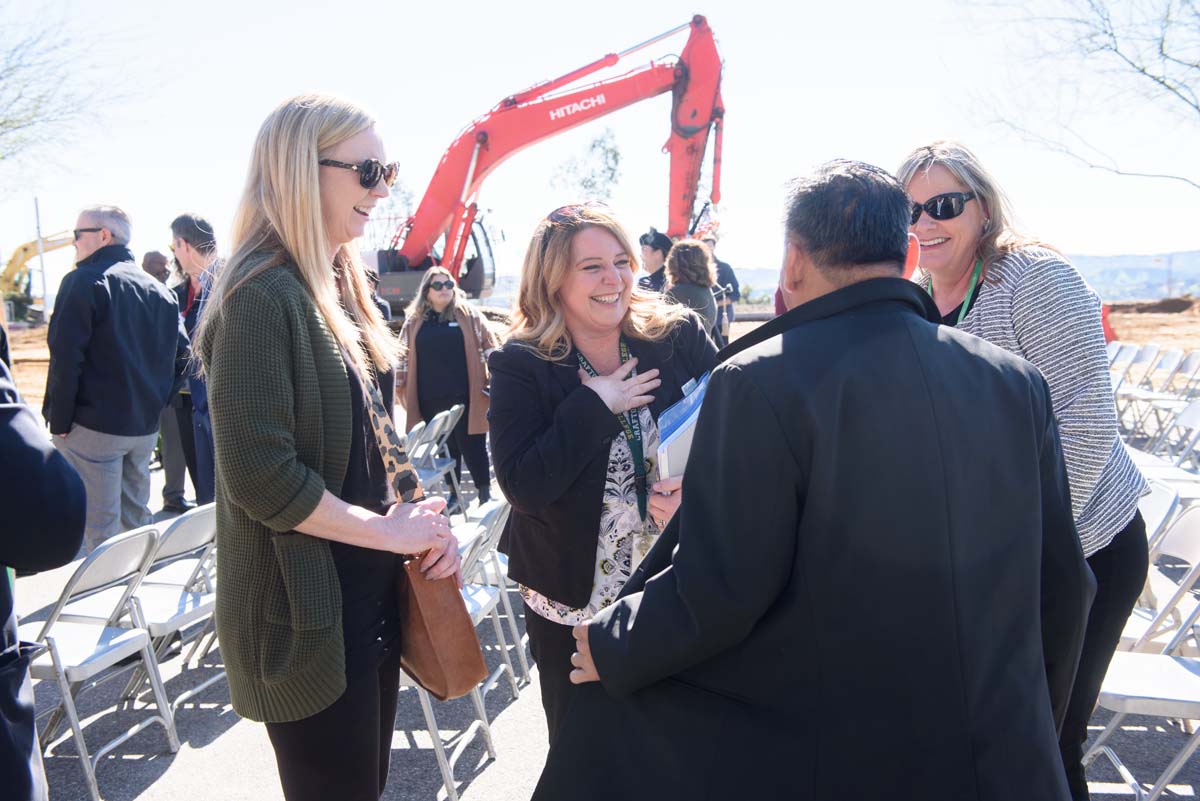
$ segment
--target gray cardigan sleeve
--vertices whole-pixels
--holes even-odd
[[[1023,356],[1038,368],[1049,386],[1068,472],[1073,513],[1077,520],[1090,501],[1118,434],[1116,413],[1101,321],[1101,303],[1075,268],[1052,251],[1043,251],[1044,255],[1025,270],[1013,296],[1012,313],[1013,330]]]

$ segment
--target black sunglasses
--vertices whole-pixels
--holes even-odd
[[[375,159],[364,160],[361,164],[355,165],[330,159],[320,159],[319,165],[358,171],[361,187],[372,190],[379,182],[381,178],[388,187],[392,187],[396,182],[398,175],[398,162],[393,162],[386,165]]]
[[[933,219],[942,221],[953,219],[962,214],[968,201],[975,199],[975,194],[971,192],[950,192],[937,195],[922,203],[913,202],[912,206],[911,225],[915,225],[923,210]]]
[[[428,286],[431,290],[439,291],[443,289],[453,289],[456,285],[454,279],[447,279],[443,281],[431,281]]]
[[[79,241],[81,234],[86,233],[99,232],[105,229],[99,227],[92,227],[86,228],[73,229],[73,237],[74,241]]]

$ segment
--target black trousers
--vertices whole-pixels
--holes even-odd
[[[191,479],[194,488],[199,488],[196,448],[193,427],[193,406],[190,393],[182,392],[177,395],[174,407],[178,424],[179,433],[188,473]]]
[[[490,501],[490,461],[486,445],[486,434],[478,434],[472,435],[468,433],[469,404],[465,398],[442,398],[419,401],[421,416],[427,422],[440,412],[447,410],[460,403],[467,407],[452,432],[447,444],[452,458],[456,461],[455,474],[461,484],[462,468],[464,462],[479,493],[479,503]]]
[[[526,631],[529,637],[531,655],[538,668],[542,702],[547,721],[549,741],[553,743],[566,716],[567,709],[576,686],[570,683],[569,676],[572,669],[570,659],[575,650],[575,643],[572,633],[572,627],[546,620],[526,605],[525,610]]]
[[[1073,800],[1086,801],[1089,797],[1085,771],[1081,762],[1087,737],[1087,724],[1094,710],[1103,681],[1127,620],[1144,586],[1148,567],[1148,549],[1145,524],[1139,511],[1125,528],[1105,547],[1088,558],[1088,563],[1096,578],[1097,588],[1085,632],[1080,661],[1060,738],[1060,748]]]
[[[275,753],[285,801],[378,801],[387,783],[399,685],[401,639],[393,578],[399,560],[388,554],[334,542],[331,546],[342,587],[347,687],[342,696],[329,707],[312,716],[297,721],[265,724]]]

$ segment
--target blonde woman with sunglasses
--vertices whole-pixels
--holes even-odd
[[[956,142],[940,141],[916,149],[902,164],[897,176],[914,201],[910,231],[920,240],[920,268],[913,278],[930,293],[946,325],[955,326],[1025,358],[1038,368],[1049,385],[1067,469],[1076,528],[1097,584],[1072,695],[1060,737],[1060,747],[1074,801],[1089,797],[1082,757],[1087,725],[1125,622],[1143,586],[1148,564],[1145,525],[1136,505],[1147,484],[1127,454],[1120,439],[1103,334],[1100,299],[1062,254],[1016,233],[1005,194],[971,151]]]
[[[371,116],[347,100],[321,95],[304,95],[284,101],[263,123],[253,150],[249,177],[234,220],[231,258],[217,274],[201,316],[197,338],[207,380],[215,450],[218,563],[217,624],[233,706],[242,717],[265,722],[287,801],[379,798],[387,781],[399,680],[400,627],[395,588],[403,554],[427,553],[420,563],[429,579],[456,575],[459,557],[440,498],[400,504],[384,467],[371,415],[389,416],[398,344],[377,309],[355,244],[377,202],[387,197],[395,175]]]
[[[590,204],[561,207],[539,223],[526,252],[514,320],[507,342],[491,356],[492,383],[490,419],[493,457],[498,482],[514,509],[500,547],[510,556],[509,574],[521,587],[532,654],[539,667],[542,700],[552,743],[575,689],[571,682],[572,628],[611,604],[680,504],[680,479],[656,477],[657,418],[683,396],[683,385],[714,367],[716,349],[696,314],[636,285],[637,250],[607,207]]]

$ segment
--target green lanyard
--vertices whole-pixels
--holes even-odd
[[[635,484],[639,514],[642,521],[646,521],[648,495],[647,470],[644,458],[642,433],[638,409],[633,409],[616,415],[620,421],[631,452],[635,475]],[[598,374],[584,355],[577,351],[578,363],[592,377],[598,377]],[[629,348],[623,336],[620,340],[620,359],[623,366],[630,358]]]
[[[977,259],[974,266],[972,276],[956,322],[955,327],[961,324],[969,310],[971,301],[976,289],[982,270],[982,261]],[[933,297],[932,284],[932,275],[929,279],[929,285],[925,288],[931,298]]]

